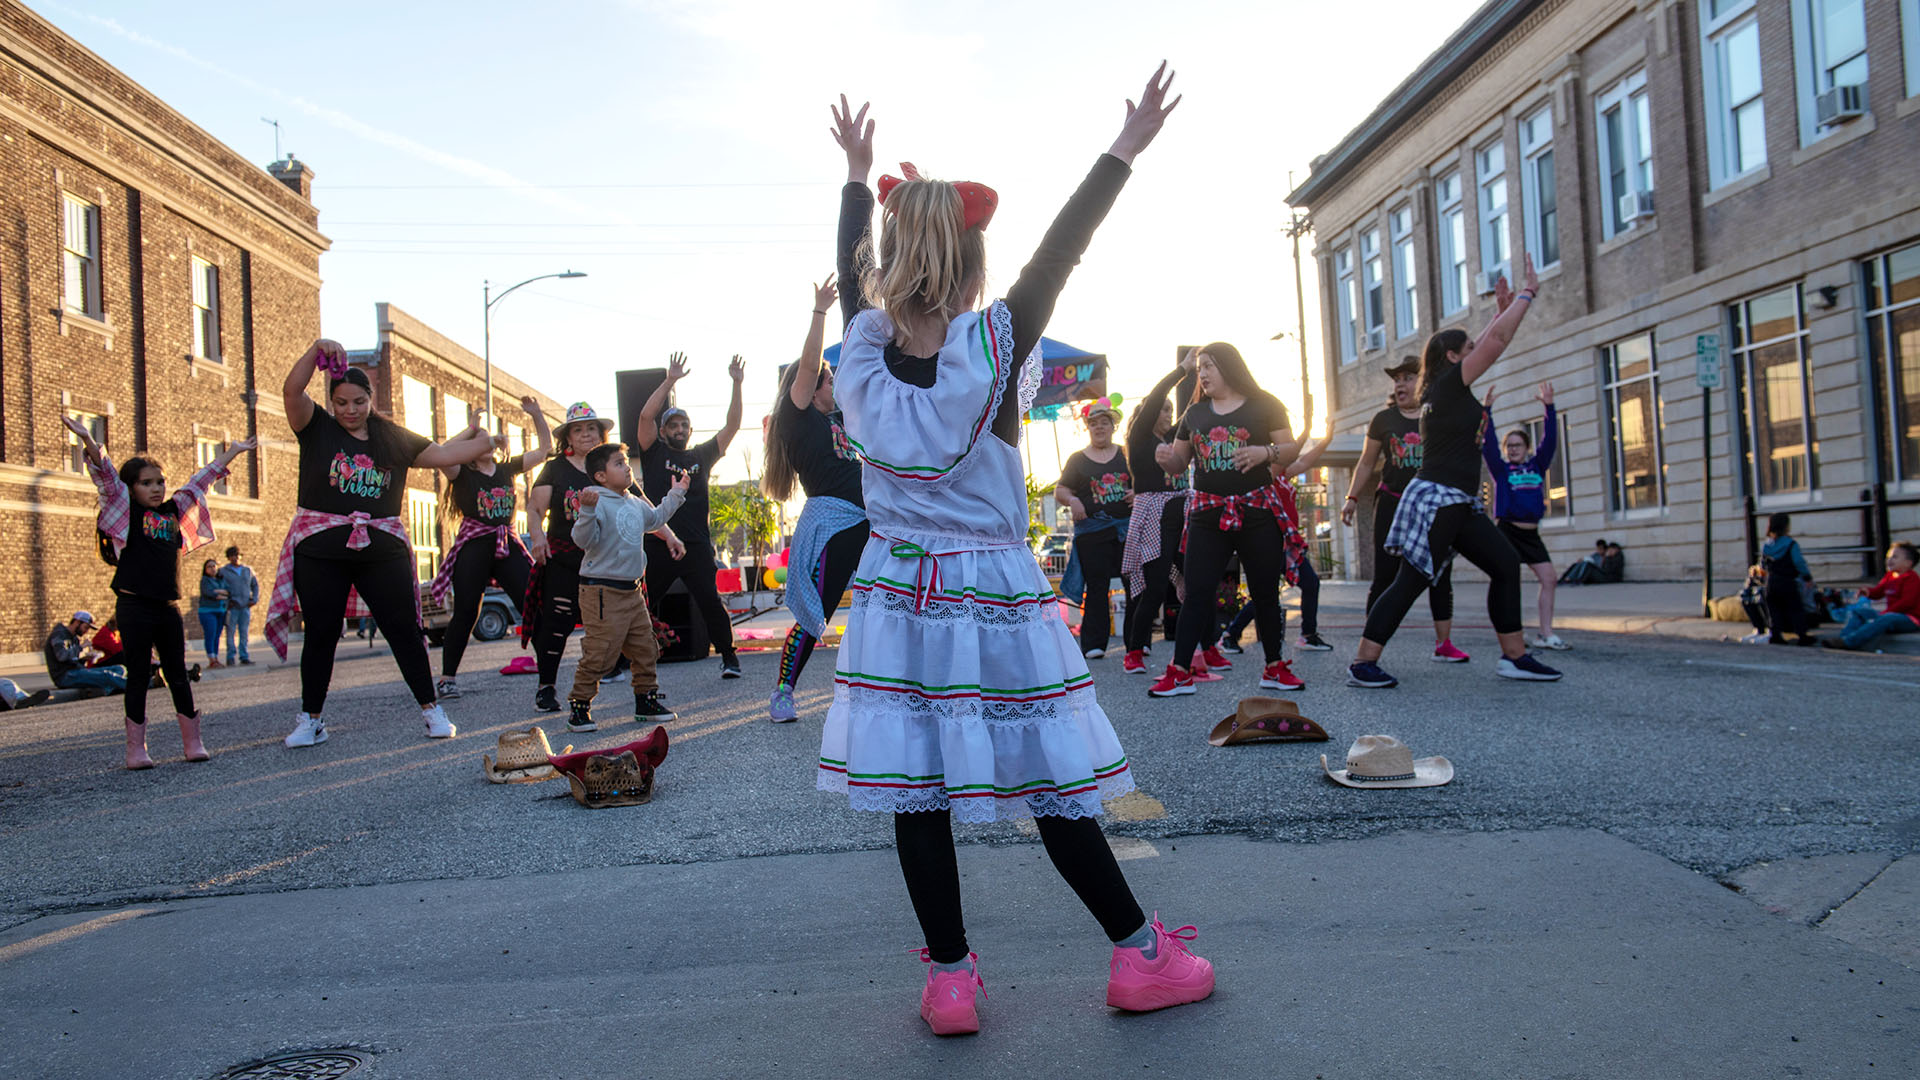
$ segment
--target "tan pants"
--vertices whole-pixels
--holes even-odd
[[[600,679],[613,671],[622,652],[631,662],[631,683],[636,695],[658,689],[656,666],[658,651],[644,588],[624,590],[603,586],[582,584],[578,590],[581,622],[586,635],[569,700],[589,702],[595,699]]]

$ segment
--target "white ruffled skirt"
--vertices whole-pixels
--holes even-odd
[[[1091,674],[1058,612],[1054,595],[1031,552],[1023,546],[981,548],[981,542],[918,535],[910,540],[939,557],[915,558],[895,541],[909,538],[870,538],[854,578],[851,612],[838,654],[834,699],[824,726],[816,786],[846,793],[854,810],[905,812],[950,809],[958,821],[984,822],[1039,815],[1082,817],[1101,813],[1101,802],[1134,789],[1127,758],[1093,691]]]

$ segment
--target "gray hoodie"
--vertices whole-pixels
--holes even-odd
[[[684,492],[670,491],[657,507],[643,497],[595,485],[586,489],[598,493],[598,502],[591,508],[583,506],[572,527],[572,538],[585,552],[579,576],[637,582],[646,575],[646,555],[643,541],[646,534],[665,525],[684,502]]]

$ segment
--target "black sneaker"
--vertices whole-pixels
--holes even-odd
[[[458,699],[461,695],[460,687],[456,679],[449,677],[445,677],[436,682],[436,700],[447,700]]]
[[[635,695],[635,722],[647,722],[670,721],[677,719],[677,714],[661,700],[663,696],[659,691],[649,691]]]
[[[255,662],[248,658],[243,657],[237,662],[242,666],[253,666]]]
[[[1317,632],[1302,636],[1299,640],[1298,644],[1300,648],[1313,651],[1331,651],[1333,647],[1328,643]]]
[[[197,682],[201,680],[201,664],[195,663],[188,669],[188,673],[190,682]]]
[[[591,714],[591,703],[569,699],[570,715],[568,726],[570,732],[592,732],[597,730],[597,725],[594,721]]]
[[[1349,686],[1369,688],[1392,688],[1397,686],[1397,679],[1384,671],[1374,662],[1358,662],[1350,665],[1348,682]]]
[[[726,652],[721,655],[721,678],[726,679],[736,679],[742,677],[741,669],[737,653],[733,652]]]
[[[1224,653],[1235,655],[1240,655],[1244,654],[1244,649],[1237,639],[1227,638],[1221,641],[1218,645],[1219,650]]]
[[[80,688],[78,695],[80,700],[89,700],[107,696],[109,691],[103,687],[93,686],[87,686]]]
[[[50,689],[42,688],[29,694],[14,705],[13,708],[23,708],[43,704],[50,698],[51,693]]]
[[[556,712],[560,710],[560,706],[555,688],[550,685],[537,688],[535,700],[535,708],[540,711],[547,712]]]
[[[1517,659],[1511,659],[1503,656],[1497,663],[1496,672],[1500,677],[1526,681],[1556,681],[1562,678],[1562,673],[1545,665],[1535,658],[1530,652]]]

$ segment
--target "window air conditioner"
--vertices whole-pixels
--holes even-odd
[[[1385,344],[1384,327],[1375,327],[1367,331],[1366,342],[1368,350],[1377,351],[1383,349]]]
[[[1830,126],[1865,115],[1864,87],[1857,84],[1838,85],[1816,97],[1816,111],[1819,125]]]
[[[1506,271],[1503,267],[1489,270],[1483,271],[1483,282],[1481,291],[1483,294],[1495,292],[1499,281],[1506,275]]]
[[[1630,223],[1640,218],[1654,216],[1653,191],[1639,192],[1629,191],[1620,196],[1618,202],[1619,218],[1624,223]]]

